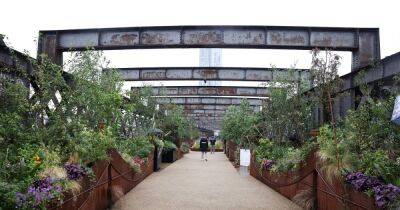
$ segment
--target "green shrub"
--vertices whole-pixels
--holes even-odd
[[[168,152],[174,150],[178,149],[177,148],[177,147],[173,142],[169,141],[164,141],[163,153],[164,152]]]
[[[115,147],[115,139],[109,131],[103,132],[105,133],[95,131],[85,130],[78,135],[79,143],[76,144],[75,150],[78,154],[82,162],[86,164],[89,163],[93,163],[98,160],[104,160],[109,158],[108,150]]]
[[[118,150],[128,154],[132,157],[139,156],[137,157],[143,158],[147,158],[150,153],[154,150],[154,146],[150,141],[150,137],[144,136],[138,136],[140,137],[136,137],[124,140],[120,140],[118,148]]]
[[[270,169],[273,172],[279,173],[284,172],[292,171],[296,170],[300,168],[301,164],[306,164],[305,160],[306,160],[308,156],[316,147],[315,142],[308,142],[304,143],[301,147],[295,148],[292,146],[286,144],[282,144],[272,141],[268,139],[259,139],[259,145],[255,148],[256,161],[262,164],[265,160],[269,160],[274,162]]]
[[[185,152],[185,154],[190,152],[190,147],[188,143],[187,142],[183,142],[181,146],[181,149],[184,154]]]

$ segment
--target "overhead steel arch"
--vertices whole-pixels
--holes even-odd
[[[380,52],[379,29],[375,28],[352,28],[330,27],[309,27],[287,26],[230,26],[222,25],[220,26],[169,26],[147,27],[105,28],[58,30],[39,31],[39,38],[38,55],[43,53],[48,55],[56,64],[62,64],[62,52],[75,50],[79,51],[87,49],[89,47],[99,50],[132,49],[155,48],[251,48],[274,49],[290,49],[309,50],[314,48],[331,49],[341,51],[352,51],[352,68],[355,69],[368,65],[375,60],[380,59]]]
[[[265,82],[276,81],[278,82],[283,80],[288,81],[310,80],[310,74],[308,69],[271,68],[260,68],[238,67],[149,67],[145,68],[116,68],[124,81],[158,81],[181,80],[202,80],[225,81],[252,81]],[[106,71],[109,69],[105,69],[102,71]]]

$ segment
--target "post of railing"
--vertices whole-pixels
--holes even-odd
[[[107,193],[107,199],[108,207],[110,208],[112,204],[112,185],[111,187],[112,183],[112,166],[110,162],[107,167],[108,172],[108,176]]]
[[[313,175],[313,183],[312,187],[313,203],[313,210],[317,210],[318,208],[318,197],[317,199],[318,191],[318,174],[316,170],[314,168]]]

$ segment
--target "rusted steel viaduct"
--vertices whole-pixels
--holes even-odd
[[[159,48],[248,48],[310,50],[314,48],[328,49],[338,51],[352,51],[352,72],[345,76],[345,86],[343,91],[349,91],[350,97],[338,99],[335,107],[336,111],[341,113],[350,108],[357,106],[356,96],[355,72],[377,60],[380,60],[380,51],[379,28],[349,28],[313,27],[262,26],[164,26],[158,27],[105,28],[41,31],[37,55],[44,53],[57,64],[62,65],[64,51],[81,51],[90,47],[97,50],[142,49]],[[199,126],[211,130],[220,128],[221,117],[228,105],[237,104],[243,99],[248,100],[254,108],[258,109],[264,99],[268,97],[268,88],[252,87],[231,87],[227,86],[211,87],[198,86],[188,87],[153,87],[155,94],[161,96],[157,99],[161,103],[174,103],[183,105],[188,116],[198,121]],[[302,79],[309,79],[308,70],[296,69],[290,72],[286,69],[282,69],[227,67],[206,68],[192,67],[159,67],[157,68],[124,68],[120,70],[123,80],[130,81],[200,80],[238,81],[255,81],[264,82],[273,81],[277,78],[284,77],[296,82]],[[386,77],[384,71],[381,69],[382,77]],[[316,120],[320,120],[317,109]],[[370,82],[373,82],[379,78],[373,78]]]

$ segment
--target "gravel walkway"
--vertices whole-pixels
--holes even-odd
[[[149,209],[228,209],[270,209],[274,210],[289,209],[301,209],[290,201],[251,176],[241,176],[228,160],[223,153],[207,154],[209,158],[207,162],[200,161],[200,152],[189,152],[185,157],[170,165],[164,169],[151,175],[124,196],[114,205],[113,210]]]

